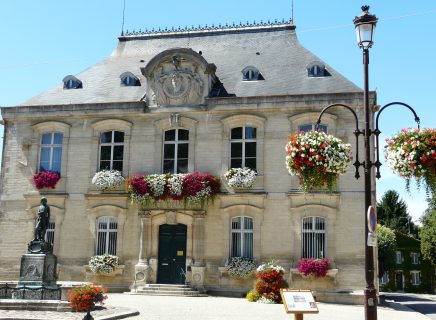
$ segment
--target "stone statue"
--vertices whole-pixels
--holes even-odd
[[[47,200],[44,196],[41,199],[41,204],[38,209],[38,215],[35,230],[35,240],[41,241],[45,241],[45,237],[46,231],[49,225],[50,219],[50,209],[48,205],[47,204]]]

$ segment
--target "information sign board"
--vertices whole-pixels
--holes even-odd
[[[317,305],[311,291],[309,290],[299,290],[285,289],[281,289],[280,291],[283,302],[284,308],[285,306],[286,313],[294,313],[298,314],[311,313],[319,313]]]
[[[376,234],[372,232],[368,232],[367,242],[367,246],[370,246],[375,247],[377,244],[377,238]]]

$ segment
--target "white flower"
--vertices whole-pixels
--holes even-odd
[[[230,187],[238,189],[247,189],[252,188],[256,179],[256,171],[246,167],[243,168],[233,168],[229,169],[225,175],[225,177]]]
[[[98,172],[97,172],[92,179],[92,184],[93,184],[100,190],[104,190],[113,189],[121,185],[124,181],[125,180],[120,171],[114,170],[103,170]]]

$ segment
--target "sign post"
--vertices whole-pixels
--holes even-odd
[[[367,246],[370,246],[375,247],[377,244],[376,227],[377,229],[377,217],[374,208],[371,206],[369,206],[367,212],[368,232],[367,242]]]
[[[281,289],[280,292],[282,298],[286,313],[294,313],[294,320],[303,320],[303,315],[306,313],[319,313],[315,300],[311,291],[309,290],[299,290],[285,289]]]

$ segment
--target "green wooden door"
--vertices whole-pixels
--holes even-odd
[[[159,226],[159,238],[158,261],[158,283],[175,284],[184,284],[185,280],[184,276],[186,265],[186,250],[187,226],[182,224],[172,225],[165,224]]]

